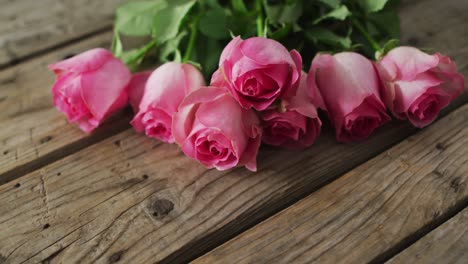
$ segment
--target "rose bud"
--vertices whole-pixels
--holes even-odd
[[[357,141],[361,141],[369,137],[374,130],[390,119],[386,112],[386,108],[379,95],[380,81],[376,70],[373,63],[360,54],[349,52],[344,52],[333,55],[328,55],[324,54],[318,55],[313,59],[311,70],[308,76],[308,83],[312,90],[315,84],[322,95],[329,118],[335,127],[337,140],[341,142]]]
[[[128,86],[129,102],[133,109],[134,113],[138,113],[139,109],[139,105],[143,96],[144,91],[146,84],[147,81],[152,72],[153,71],[145,71],[143,72],[135,73],[132,77],[130,82]]]
[[[296,95],[288,99],[284,99],[281,103],[280,109],[276,108],[270,109],[260,112],[263,128],[263,134],[262,139],[264,143],[271,145],[284,147],[294,149],[298,149],[307,147],[313,144],[316,138],[320,135],[321,125],[321,121],[318,116],[317,109],[314,104],[314,99],[306,84],[307,74],[303,72],[301,78],[300,84]]]
[[[378,67],[381,78],[384,83],[383,92],[383,97],[384,101],[394,116],[400,119],[404,119],[408,118],[413,125],[420,128],[426,126],[434,121],[441,109],[445,107],[458,96],[464,92],[465,88],[464,78],[462,74],[458,73],[455,63],[445,56],[438,53],[431,55],[425,53],[413,47],[399,47],[392,50],[383,58],[378,63]]]
[[[141,101],[139,105],[139,110],[131,122],[132,126],[139,132],[144,131],[147,136],[155,138],[167,143],[174,143],[174,138],[172,134],[172,116],[177,110],[179,105],[187,94],[205,85],[203,77],[199,70],[189,64],[185,64],[174,62],[170,62],[164,64],[153,71],[147,81]]]
[[[89,133],[101,124],[107,117],[126,106],[128,100],[128,96],[126,88],[131,78],[131,74],[125,65],[119,60],[114,57],[111,52],[101,48],[97,48],[85,52],[73,57],[48,66],[56,74],[56,80],[52,88],[53,99],[53,103],[60,111],[64,113],[70,122],[76,122],[83,131]]]
[[[253,107],[257,110],[263,110],[270,106],[275,100],[284,96],[291,96],[295,94],[299,83],[302,65],[302,60],[300,54],[295,50],[289,51],[281,44],[274,40],[265,38],[255,37],[244,40],[237,36],[225,47],[221,55],[219,66],[220,72],[217,76],[224,79],[227,83],[227,87],[235,99],[239,102],[242,107],[249,109]]]
[[[177,143],[188,157],[197,160],[204,165],[209,168],[215,167],[219,170],[226,170],[234,167],[243,165],[248,169],[252,171],[256,171],[256,157],[260,145],[262,132],[258,118],[253,110],[243,109],[225,88],[209,87],[204,87],[189,94],[184,100],[180,106],[179,111],[174,115],[173,130],[174,137]]]

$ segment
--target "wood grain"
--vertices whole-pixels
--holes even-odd
[[[107,136],[122,131],[128,127],[128,117],[114,120],[90,135],[85,134],[75,126],[68,123],[64,115],[57,111],[52,104],[50,88],[54,81],[54,75],[48,70],[47,65],[63,58],[94,47],[109,45],[112,35],[111,33],[105,33],[55,51],[48,54],[4,70],[0,71],[0,128],[0,184],[31,171],[41,166],[89,145]]]
[[[405,250],[386,263],[392,264],[403,263],[444,263],[448,264],[453,263],[457,263],[462,264],[467,262],[468,258],[468,208],[466,208],[457,215]]]
[[[253,174],[243,169],[224,172],[207,170],[185,157],[176,146],[160,143],[129,131],[119,134],[0,187],[0,254],[13,263],[25,261],[37,262],[51,258],[58,262],[77,263],[104,262],[117,257],[123,261],[147,262],[152,261],[183,262],[209,249],[293,203],[326,183],[378,153],[413,132],[407,125],[395,124],[385,128],[363,144],[337,144],[330,133],[326,133],[314,147],[301,152],[264,148],[259,158],[259,172]],[[465,192],[462,184],[460,195]]]
[[[115,9],[121,4],[129,0],[42,0],[38,1],[24,0],[0,0],[0,66],[21,60],[32,55],[67,43],[74,40],[79,40],[84,36],[107,30],[111,30]]]
[[[468,148],[465,147],[468,142],[468,104],[427,129],[408,139],[368,162],[351,171],[339,179],[278,214],[235,238],[195,261],[194,263],[364,263],[372,262],[382,254],[453,208],[468,205]]]
[[[0,187],[0,257],[8,263],[45,261],[74,263],[79,262],[154,262],[159,260],[170,263],[186,261],[205,252],[254,225],[309,194],[315,190],[415,132],[407,123],[394,123],[382,129],[365,143],[345,145],[337,144],[328,130],[311,149],[299,152],[264,148],[259,158],[259,173],[252,174],[242,169],[226,172],[208,171],[182,155],[176,147],[148,139],[129,130],[91,146]],[[455,58],[463,63],[468,57],[468,51],[448,50],[448,46],[462,50],[466,45],[467,39],[453,37],[440,42],[438,33],[424,39],[426,44],[439,43],[435,48],[444,52],[457,52]],[[409,34],[423,32],[448,19],[436,15],[432,20],[417,23],[407,20],[405,30]],[[435,0],[421,7],[416,4],[403,11],[408,15],[429,12],[424,10],[442,6]],[[463,28],[468,18],[460,16],[446,26],[452,28]],[[444,3],[450,9],[464,7],[463,2],[459,2],[460,6]],[[459,105],[467,99],[466,95],[451,107]],[[467,70],[466,65],[462,65],[463,73]]]

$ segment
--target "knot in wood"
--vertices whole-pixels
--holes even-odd
[[[161,218],[166,216],[173,210],[174,206],[173,202],[169,201],[171,200],[163,199],[159,199],[157,200],[156,200],[151,204],[149,209],[151,210],[153,216],[157,218]]]
[[[113,254],[109,257],[109,263],[114,263],[120,261],[121,258],[124,252],[123,251],[119,251]]]

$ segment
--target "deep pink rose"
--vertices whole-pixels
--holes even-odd
[[[146,135],[169,143],[174,143],[174,138],[172,134],[172,116],[177,110],[184,97],[189,93],[205,85],[203,77],[199,70],[189,64],[185,64],[174,62],[170,62],[164,64],[156,69],[150,76],[146,83],[145,89],[139,107],[139,111],[131,122],[134,128],[139,132],[145,131]]]
[[[225,47],[221,55],[219,66],[219,72],[213,76],[213,80],[212,85],[218,84],[220,78],[227,82],[227,87],[235,99],[239,102],[242,107],[249,109],[253,107],[257,110],[263,110],[272,104],[275,100],[284,96],[292,96],[296,92],[300,77],[302,65],[302,60],[300,54],[294,50],[290,52],[281,44],[274,40],[265,38],[255,37],[244,40],[237,36]]]
[[[281,146],[288,148],[297,149],[308,147],[313,144],[316,138],[320,135],[321,125],[321,121],[318,116],[316,107],[315,106],[316,102],[311,91],[307,87],[306,81],[307,77],[307,73],[302,73],[300,84],[296,96],[282,100],[280,107],[270,109],[260,112],[263,128],[263,134],[262,138],[263,142],[270,145]]]
[[[143,71],[145,72],[134,73],[132,77],[130,82],[128,86],[129,100],[130,105],[131,105],[134,112],[134,113],[138,113],[139,111],[139,107],[144,91],[146,84],[147,81],[152,72],[153,71]]]
[[[62,112],[64,113],[70,122],[76,122],[83,131],[89,133],[101,124],[107,117],[126,106],[128,100],[128,96],[126,88],[131,78],[131,74],[125,65],[108,51],[101,48],[97,48],[85,52],[76,56],[48,66],[56,74],[56,80],[52,88],[53,100],[54,105]]]
[[[226,89],[214,87],[206,87],[195,91],[188,95],[180,106],[179,112],[174,115],[173,130],[173,134],[176,141],[186,155],[200,162],[209,168],[215,167],[219,170],[226,170],[238,166],[246,165],[244,166],[252,171],[256,171],[256,158],[261,140],[261,129],[258,118],[252,110],[242,108]]]
[[[310,89],[315,89],[313,85],[317,86],[323,98],[329,117],[335,128],[337,140],[341,142],[357,141],[361,141],[367,138],[377,128],[390,119],[386,112],[386,109],[379,94],[380,82],[378,75],[373,63],[360,54],[349,52],[344,52],[333,55],[318,55],[313,59],[311,70],[308,76],[308,82]]]
[[[425,53],[413,47],[398,47],[389,52],[385,57],[378,62],[378,67],[381,78],[384,83],[383,92],[383,97],[384,101],[394,116],[400,119],[404,119],[408,118],[413,125],[417,127],[424,127],[431,123],[437,116],[441,109],[448,105],[451,101],[464,92],[465,88],[464,77],[458,72],[455,63],[445,56],[438,53],[431,55]]]

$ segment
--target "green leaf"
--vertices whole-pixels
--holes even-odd
[[[229,33],[227,27],[227,21],[226,12],[221,8],[216,8],[206,12],[200,19],[198,25],[199,30],[206,36],[216,39],[225,39],[229,37]]]
[[[188,35],[188,34],[187,30],[183,30],[174,38],[167,41],[164,45],[160,47],[158,55],[160,61],[165,62],[170,61],[168,60],[176,61],[180,62],[182,59],[181,54],[179,48],[179,46],[183,38]]]
[[[289,0],[284,3],[276,4],[267,4],[271,1],[264,0],[264,5],[268,20],[274,23],[293,23],[297,21],[302,14],[303,10],[303,2],[299,0]]]
[[[244,14],[247,14],[248,12],[247,8],[243,0],[231,0],[231,3],[234,11],[237,12]]]
[[[192,7],[197,1],[191,0],[187,0],[185,1],[171,1],[170,5],[162,10],[154,17],[153,24],[153,29],[152,33],[153,37],[157,39],[159,43],[163,43],[174,37],[178,34],[180,26],[183,20]]]
[[[385,6],[385,4],[390,0],[358,0],[358,2],[364,10],[368,13],[378,12],[378,11],[382,10]]]
[[[330,7],[335,9],[339,7],[340,5],[341,0],[318,0],[321,2],[329,6]]]
[[[119,33],[116,31],[114,31],[113,39],[112,41],[111,50],[112,52],[115,57],[120,57],[123,51],[123,47],[122,43],[120,39]]]
[[[148,43],[142,47],[137,49],[133,49],[128,51],[123,51],[120,57],[120,58],[130,69],[134,70],[138,64],[140,64],[143,59],[148,52],[156,46],[156,42],[157,41],[153,40],[152,41]]]
[[[313,24],[317,24],[323,20],[328,19],[332,19],[344,21],[349,15],[350,17],[351,13],[345,5],[343,5],[322,16],[317,19],[313,22]]]
[[[376,52],[375,55],[376,60],[378,60],[384,56],[390,51],[395,48],[399,46],[399,42],[400,43],[398,39],[392,39],[388,41],[387,41],[381,50]]]
[[[336,48],[344,49],[347,50],[351,48],[351,43],[352,45],[351,39],[348,37],[342,37],[327,29],[320,27],[315,27],[307,30],[305,35],[307,39],[308,39],[316,43],[321,43],[332,46]]]
[[[143,36],[151,34],[153,18],[159,14],[157,13],[167,6],[167,2],[163,0],[155,0],[157,1],[134,2],[130,2],[119,7],[116,12],[115,30],[123,34],[134,36]]]
[[[225,43],[221,44],[220,45],[220,41],[200,35],[197,41],[196,49],[194,51],[193,61],[199,62],[202,67],[202,72],[206,79],[210,80],[212,73],[218,68],[219,58],[224,47]]]
[[[382,11],[384,12],[373,13],[368,16],[369,22],[371,22],[377,29],[382,34],[386,36],[386,39],[390,38],[394,38],[396,39],[400,38],[400,22],[398,14],[394,11]]]

